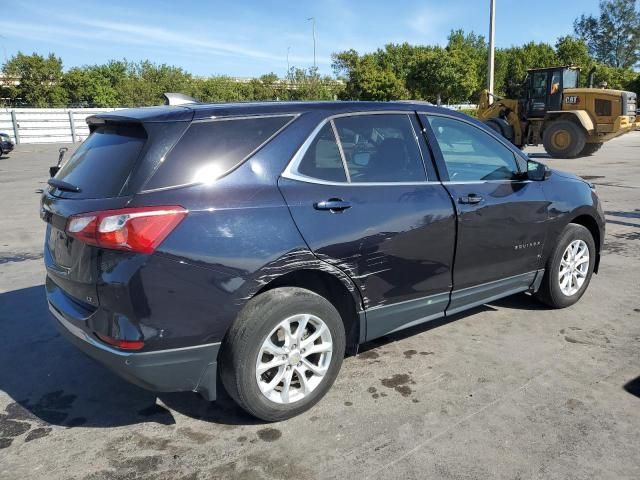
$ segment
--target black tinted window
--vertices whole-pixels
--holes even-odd
[[[378,114],[374,115],[359,115],[336,118],[335,123],[343,150],[349,172],[351,182],[355,183],[368,182],[405,182],[426,181],[426,176],[420,152],[411,121],[408,115],[402,114]]]
[[[103,126],[95,130],[80,146],[69,160],[65,162],[55,178],[64,181],[81,188],[81,192],[78,196],[86,198],[116,197],[120,192],[135,165],[146,140],[145,130],[140,126]]]
[[[518,170],[517,164],[513,153],[508,148],[479,128],[457,120],[441,117],[429,116],[429,121],[436,137],[447,167],[450,181],[508,180],[513,179]]]
[[[214,181],[243,162],[279,130],[292,120],[294,116],[277,116],[235,119],[225,119],[193,123],[169,154],[165,161],[145,187],[146,190],[171,186]]]
[[[331,124],[327,123],[315,137],[306,152],[298,168],[298,172],[307,176],[327,181],[340,182],[346,182],[347,179],[339,149]]]

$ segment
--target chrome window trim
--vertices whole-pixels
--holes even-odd
[[[223,116],[210,116],[212,117],[198,119],[191,122],[192,124],[197,123],[219,122],[224,121],[245,120],[265,118],[292,117],[290,122],[284,125],[285,127],[302,114],[299,113],[281,113],[277,114],[261,114],[249,115],[231,116],[227,115]]]
[[[293,173],[284,175],[284,172],[280,177],[292,180],[314,184],[332,186],[337,186],[356,187],[361,186],[365,187],[376,186],[410,186],[433,185],[441,185],[442,183],[438,181],[405,182],[363,182],[353,183],[329,181],[303,175]]]
[[[475,184],[498,183],[529,183],[533,180],[525,179],[520,180],[506,179],[497,179],[495,180],[486,180],[464,181],[446,181],[440,182],[444,185]]]
[[[351,183],[351,179],[349,170],[343,148],[341,139],[338,132],[337,128],[333,119],[331,118],[330,123],[335,139],[336,143],[338,147],[339,153],[343,167],[346,177],[347,183]]]
[[[293,156],[280,176],[292,180],[322,185],[339,186],[412,186],[441,184],[441,182],[428,180],[428,174],[424,164],[425,159],[410,115],[415,115],[416,111],[402,110],[397,110],[379,111],[364,111],[343,113],[332,115],[322,120],[305,140]],[[406,115],[408,119],[419,153],[420,153],[426,180],[415,182],[351,182],[341,142],[333,119],[347,117],[369,115],[382,115],[384,114]],[[298,172],[298,168],[307,151],[314,140],[327,123],[330,123],[335,137],[342,160],[347,180],[347,182],[337,182],[320,179],[302,174]]]

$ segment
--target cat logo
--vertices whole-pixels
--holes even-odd
[[[568,104],[579,104],[580,102],[580,97],[576,95],[565,96],[565,103]]]

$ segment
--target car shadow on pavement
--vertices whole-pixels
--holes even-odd
[[[59,334],[48,312],[43,285],[0,293],[0,325],[3,339],[0,345],[0,392],[4,392],[11,398],[3,413],[0,407],[0,416],[5,421],[17,420],[71,427],[85,426],[103,428],[150,422],[168,425],[176,423],[172,411],[189,417],[219,424],[236,425],[258,424],[262,423],[239,408],[219,385],[217,402],[209,402],[194,393],[157,394],[128,383],[76,349]]]
[[[209,402],[193,392],[156,394],[137,387],[120,378],[101,365],[83,354],[61,337],[48,313],[43,284],[0,294],[0,323],[3,333],[3,341],[0,347],[0,391],[4,391],[11,399],[4,412],[4,420],[29,421],[71,427],[87,426],[104,428],[150,422],[168,425],[175,424],[174,411],[191,418],[213,423],[231,425],[247,425],[264,423],[246,413],[231,400],[220,384],[218,388],[218,400]],[[533,310],[546,308],[530,297],[523,295],[516,295],[449,317],[419,325],[375,340],[361,346],[359,353],[427,331],[479,312],[496,310],[496,307]]]
[[[639,376],[624,385],[624,390],[633,395],[639,398],[640,398],[640,376]]]

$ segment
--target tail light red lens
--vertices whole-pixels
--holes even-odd
[[[188,212],[181,206],[154,206],[152,207],[141,207],[92,212],[71,216],[67,222],[66,231],[68,235],[88,244],[98,246],[102,248],[130,251],[138,253],[151,254],[184,218]]]
[[[118,348],[124,350],[138,350],[144,347],[144,342],[142,341],[121,340],[115,339],[106,335],[96,333],[96,336],[102,341],[107,344]]]

